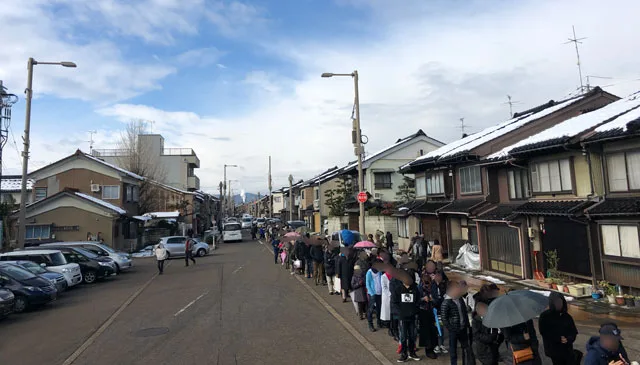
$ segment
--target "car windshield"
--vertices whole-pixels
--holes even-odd
[[[35,274],[42,274],[47,272],[47,271],[37,264],[33,262],[29,261],[25,261],[20,264],[22,267]]]
[[[12,265],[2,265],[0,268],[0,273],[4,274],[18,281],[31,279],[36,277],[36,275],[29,271],[20,267]]]
[[[250,222],[253,220],[250,218],[243,218],[243,220],[241,221],[246,222]]]
[[[98,246],[102,249],[110,253],[116,253],[116,251],[110,247],[106,245],[102,244],[95,244]]]
[[[91,251],[80,248],[73,248],[80,254],[92,259],[98,258],[99,256]]]
[[[51,261],[51,266],[57,266],[66,265],[67,263],[66,259],[62,253],[60,252],[55,252],[57,253],[50,254],[49,257]]]
[[[236,231],[241,229],[241,226],[238,224],[228,224],[224,226],[223,230],[226,231]]]
[[[265,218],[258,218],[257,221],[262,223],[263,222],[267,221],[266,220]]]

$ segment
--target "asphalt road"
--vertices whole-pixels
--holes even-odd
[[[20,315],[14,315],[0,322],[0,364],[68,364],[70,356],[79,355],[72,364],[301,364],[322,364],[333,363],[374,364],[380,362],[296,280],[283,270],[274,265],[264,246],[254,241],[224,244],[210,256],[198,259],[196,265],[184,267],[184,260],[172,259],[161,276],[155,276],[155,259],[137,259],[134,271],[123,274],[92,286],[83,286],[62,294],[59,300],[44,308]],[[137,291],[139,296],[130,300]]]

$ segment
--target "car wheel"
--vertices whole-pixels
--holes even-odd
[[[94,271],[88,271],[83,275],[83,279],[86,284],[91,284],[95,282],[97,278],[96,272]]]
[[[202,249],[198,249],[197,254],[198,257],[202,257],[206,255],[206,253],[205,249],[201,248]]]
[[[116,274],[120,274],[120,268],[118,264],[114,262],[115,266],[115,272]]]
[[[172,257],[170,257],[170,252],[168,251],[166,251],[166,260],[168,260]]]
[[[20,313],[24,312],[27,308],[28,307],[28,303],[25,297],[20,296],[16,296],[15,298],[14,305],[14,312],[16,313]]]

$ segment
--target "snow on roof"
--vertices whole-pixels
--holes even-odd
[[[623,127],[629,122],[640,117],[640,91],[627,97],[609,104],[597,110],[573,117],[543,131],[524,139],[497,152],[488,156],[487,159],[494,159],[506,157],[510,152],[517,148],[542,142],[564,137],[572,137],[590,129],[607,120],[614,118],[614,120],[595,129],[597,131],[606,126],[614,126],[612,127],[607,127],[601,131]]]
[[[173,211],[169,212],[151,212],[143,214],[144,217],[159,218],[176,218],[180,215],[179,211]]]
[[[126,215],[127,212],[123,209],[117,206],[100,199],[79,192],[75,192],[76,195],[82,198],[112,210],[122,215]]]
[[[364,163],[370,161],[371,161],[380,155],[400,145],[417,137],[421,136],[425,136],[424,133],[419,132],[403,138],[398,140],[397,142],[378,151],[365,157],[362,162]],[[357,166],[357,162],[350,164],[344,169],[351,169]]]
[[[121,172],[135,179],[141,180],[145,179],[141,176],[122,168],[115,165],[109,163],[103,160],[86,153],[82,152],[81,152],[84,156],[90,159],[112,168]]]
[[[575,102],[584,97],[584,95],[576,98],[572,98],[558,103],[554,105],[535,112],[531,112],[508,120],[475,133],[456,141],[450,143],[415,159],[414,161],[424,160],[450,156],[466,151],[470,150],[523,126],[528,123],[553,113]],[[400,168],[407,168],[411,163],[408,163]]]
[[[22,183],[21,177],[16,178],[12,177],[13,178],[2,177],[0,189],[4,192],[19,191],[21,190],[21,181]],[[28,178],[27,183],[27,191],[32,190],[34,180]]]

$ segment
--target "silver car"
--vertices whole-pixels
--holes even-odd
[[[104,244],[93,241],[79,241],[75,242],[60,242],[40,245],[41,247],[52,246],[63,246],[78,247],[94,253],[102,257],[110,257],[113,261],[115,265],[115,272],[118,273],[131,269],[133,264],[130,254],[123,252],[116,251],[112,248]]]
[[[175,257],[181,257],[185,255],[185,248],[186,240],[189,238],[185,236],[170,236],[161,238],[159,243],[163,243],[164,246],[168,254],[168,258]],[[210,253],[210,247],[206,243],[194,238],[196,243],[193,247],[192,252],[194,256],[202,257]]]

